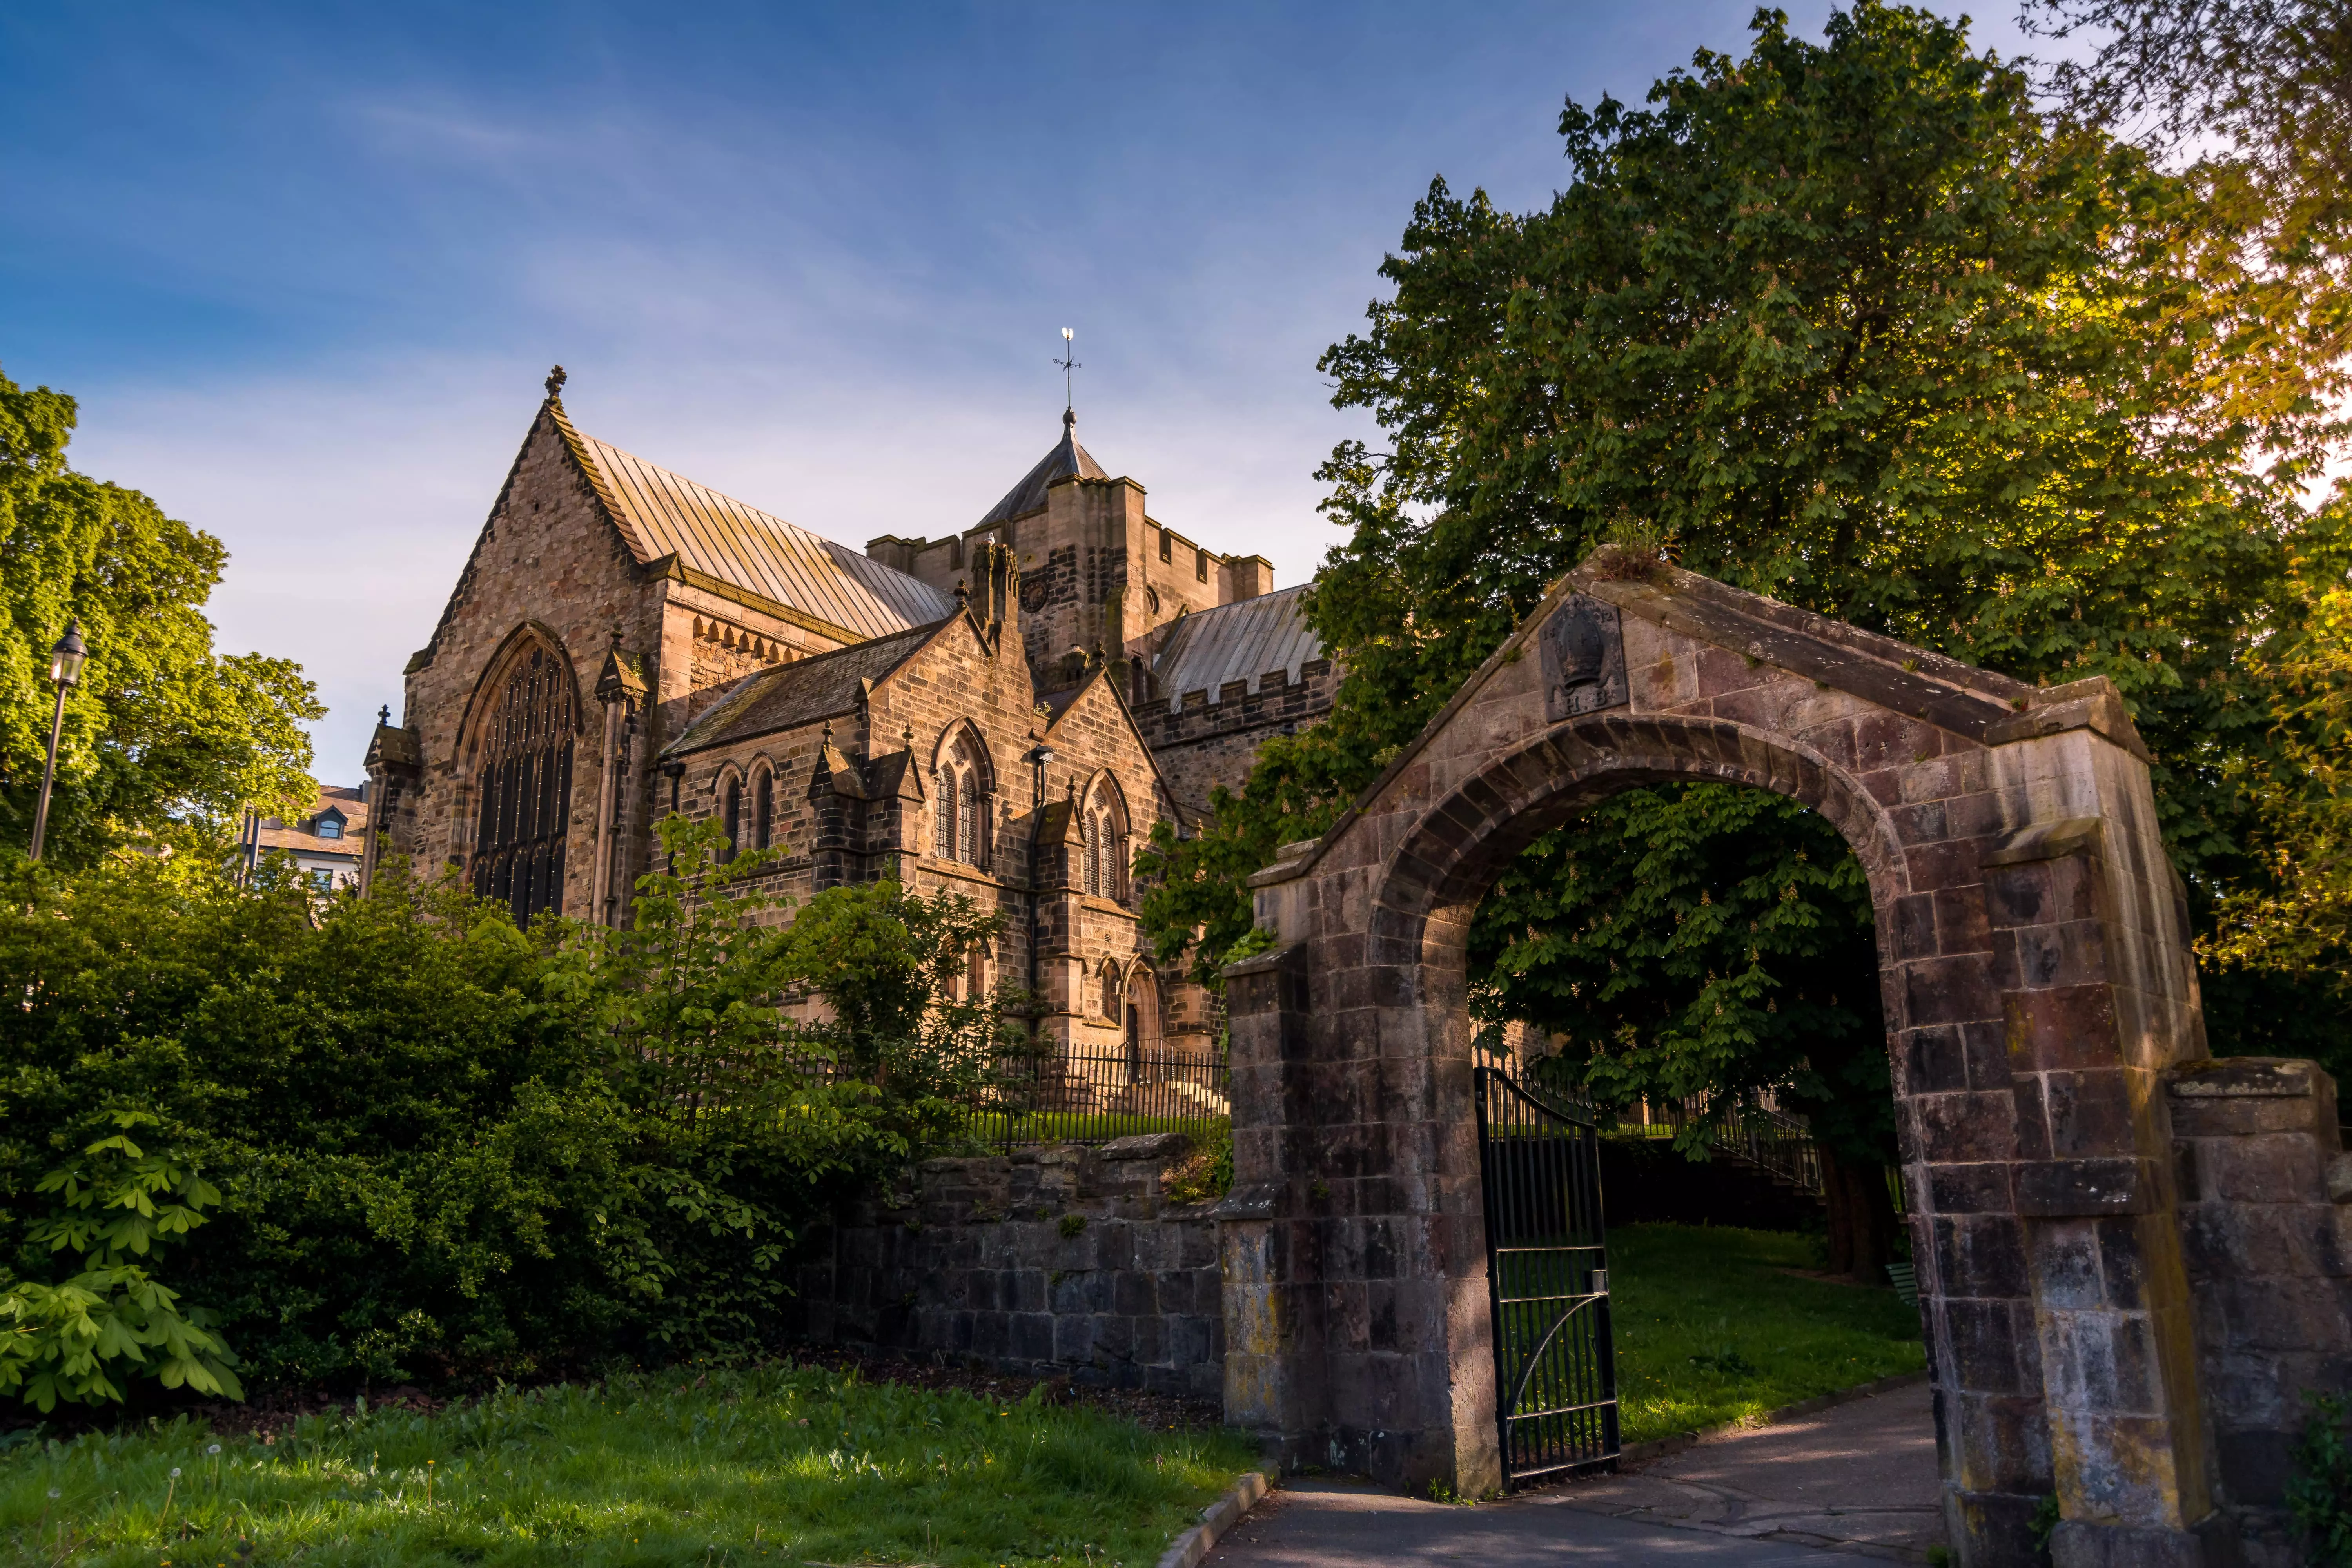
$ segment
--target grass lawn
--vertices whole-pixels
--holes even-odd
[[[195,1568],[231,1564],[703,1564],[919,1563],[955,1565],[1066,1563],[1145,1568],[1257,1455],[1237,1434],[1146,1428],[1097,1410],[874,1384],[820,1368],[783,1367],[742,1372],[677,1373],[506,1394],[426,1416],[394,1409],[307,1417],[269,1443],[185,1421],[148,1430],[18,1443],[0,1453],[0,1551],[7,1563]]]
[[[1757,1415],[1780,1406],[1926,1365],[1918,1314],[1888,1289],[1869,1289],[1790,1277],[1777,1270],[1812,1265],[1811,1239],[1796,1234],[1651,1223],[1612,1229],[1608,1236],[1612,1310],[1622,1440],[1629,1443]]]

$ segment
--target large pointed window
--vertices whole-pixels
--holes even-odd
[[[470,871],[475,894],[508,903],[518,923],[526,924],[539,913],[562,913],[574,721],[570,672],[546,648],[537,647],[513,663],[490,707],[477,754],[478,820]]]
[[[1106,773],[1089,792],[1081,810],[1081,884],[1087,894],[1125,902],[1129,849],[1127,816],[1124,802],[1115,780]]]
[[[970,732],[959,736],[942,753],[934,776],[932,807],[935,823],[935,852],[938,858],[986,868],[990,859],[991,785],[984,759]]]

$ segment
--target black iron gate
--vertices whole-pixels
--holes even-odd
[[[1608,1465],[1618,1456],[1620,1444],[1596,1128],[1589,1117],[1548,1102],[1497,1068],[1475,1069],[1497,1382],[1497,1416],[1506,1483]]]

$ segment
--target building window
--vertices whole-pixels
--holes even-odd
[[[576,728],[569,673],[549,649],[538,647],[512,665],[488,712],[474,783],[479,805],[469,874],[476,896],[506,903],[520,925],[541,913],[561,914],[572,742]]]
[[[1163,563],[1172,563],[1172,538],[1164,528],[1160,531],[1160,557]]]
[[[753,835],[756,847],[763,851],[771,847],[772,832],[773,784],[772,772],[763,768],[757,777],[754,797]]]
[[[1127,827],[1124,805],[1115,784],[1107,775],[1087,795],[1079,814],[1080,859],[1076,879],[1085,893],[1124,902]]]
[[[1209,578],[1210,553],[1204,549],[1196,549],[1196,578],[1204,584]]]
[[[332,817],[326,817],[319,820],[315,826],[315,836],[323,839],[340,839],[342,835],[342,825],[340,819]]]
[[[331,869],[320,868],[311,870],[308,875],[315,891],[321,893],[332,893],[335,886],[335,873]]]
[[[960,736],[943,758],[934,776],[935,852],[940,859],[958,861],[984,868],[988,861],[990,813],[981,757],[969,733]]]
[[[721,856],[722,863],[733,861],[738,853],[740,841],[740,825],[742,793],[740,780],[730,777],[725,785],[723,816],[725,837],[725,847]]]

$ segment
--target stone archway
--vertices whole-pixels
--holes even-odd
[[[2032,1512],[2054,1490],[2063,1509],[2060,1562],[2202,1562],[2216,1505],[2172,1169],[2164,1075],[2206,1054],[2182,891],[2158,839],[2145,751],[2105,679],[2040,689],[1621,552],[1602,551],[1573,572],[1337,826],[1254,878],[1258,921],[1282,945],[1229,970],[1237,1184],[1224,1212],[1228,1412],[1296,1454],[1417,1490],[1435,1479],[1474,1495],[1499,1480],[1463,956],[1470,914],[1499,869],[1537,835],[1611,791],[1668,779],[1752,784],[1806,802],[1840,828],[1869,873],[1952,1540],[1969,1563],[2030,1562]]]

